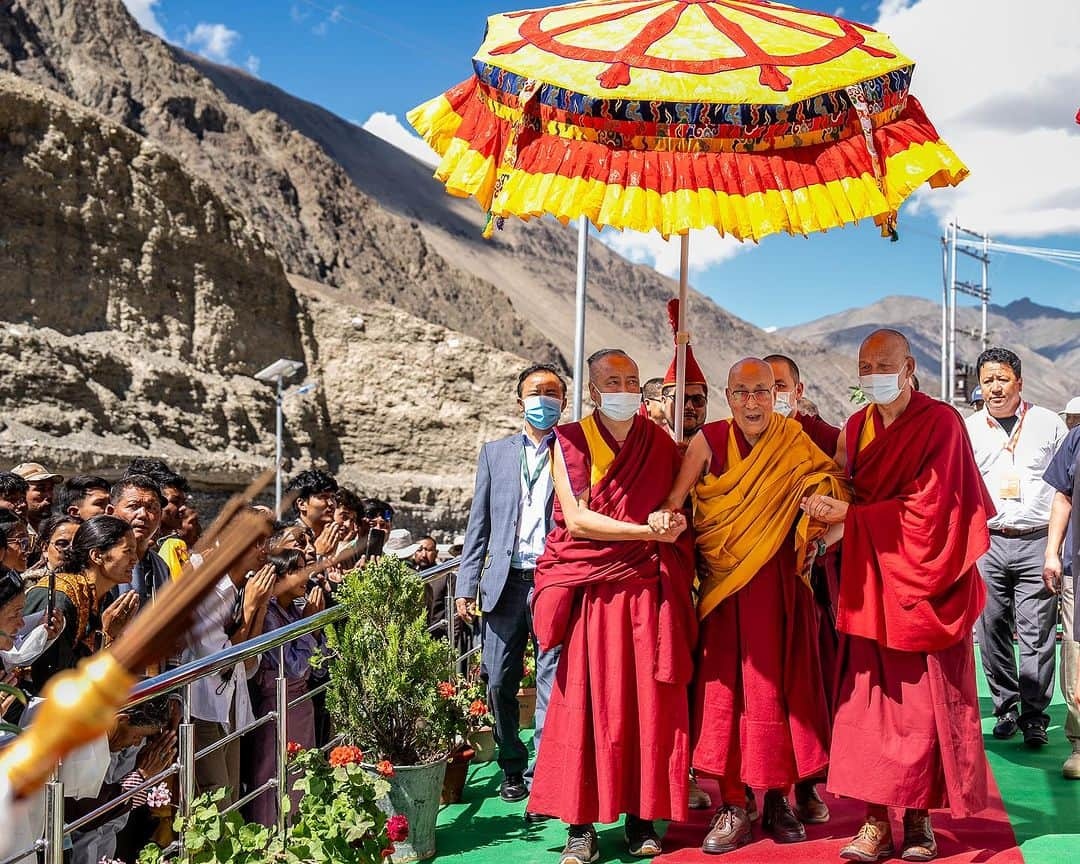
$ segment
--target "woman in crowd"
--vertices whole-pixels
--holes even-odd
[[[139,600],[137,592],[129,592],[110,602],[110,592],[119,585],[130,583],[132,572],[137,560],[135,538],[128,523],[114,516],[103,515],[94,517],[79,526],[66,553],[61,572],[42,578],[27,594],[26,613],[41,611],[49,606],[50,593],[54,593],[54,606],[65,618],[64,630],[56,641],[32,666],[31,677],[34,690],[39,691],[50,677],[60,670],[74,667],[78,661],[111,643],[138,610]],[[50,579],[55,579],[55,592],[50,591]]]
[[[83,520],[79,517],[64,514],[51,517],[44,521],[39,532],[39,538],[42,554],[38,563],[24,574],[24,581],[31,585],[50,573],[55,573],[63,569],[64,559],[67,550],[70,546],[76,532]]]
[[[0,567],[5,567],[20,574],[27,569],[27,557],[30,544],[29,536],[25,522],[12,510],[5,508],[0,508],[0,537],[4,541],[0,549]]]
[[[317,586],[309,590],[304,557],[300,550],[290,549],[271,555],[270,562],[275,569],[276,583],[265,617],[264,633],[286,626],[325,609],[323,589]],[[293,701],[306,693],[312,655],[322,644],[322,635],[313,632],[284,645],[284,673],[288,683],[288,700]],[[252,775],[249,779],[248,788],[255,789],[276,774],[275,730],[272,724],[265,724],[250,736]],[[259,670],[251,682],[252,707],[256,716],[262,716],[276,708],[276,679],[278,675],[278,650],[270,650],[262,656]],[[312,701],[308,700],[288,709],[286,724],[288,740],[308,749],[315,745],[314,720]],[[250,804],[250,818],[268,827],[276,823],[278,792],[270,789]]]

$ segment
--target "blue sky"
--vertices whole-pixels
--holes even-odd
[[[991,89],[1005,100],[1007,87],[988,80],[1002,65],[991,51],[996,39],[1011,45],[1024,42],[1020,21],[974,23],[967,6],[979,0],[792,0],[803,5],[873,24],[880,17],[901,48],[920,61],[913,86],[943,135],[974,170],[957,202],[964,223],[1008,242],[1080,250],[1080,182],[1075,161],[1052,168],[1044,162],[1080,155],[1080,127],[1060,118],[1069,98],[1073,114],[1080,99],[1074,85],[1080,65],[1076,43],[1031,58],[1042,79],[1004,70],[1021,100],[1033,88],[1061,95],[1052,107],[1024,102],[1037,116],[1013,135],[1001,117],[1018,117],[1016,106],[975,96]],[[355,0],[125,0],[143,23],[171,40],[217,60],[248,68],[260,77],[360,124],[379,111],[402,117],[408,109],[470,75],[469,58],[482,40],[486,15],[509,8],[500,2],[412,0],[401,4]],[[712,234],[694,238],[695,252],[705,252],[692,282],[728,309],[760,326],[788,326],[893,294],[941,297],[940,232],[948,199],[932,193],[901,211],[899,244],[882,240],[871,223],[808,238],[774,237],[736,252]],[[999,254],[991,265],[990,284],[997,304],[1025,297],[1080,312],[1080,270]],[[968,55],[967,79],[984,80],[985,86],[951,80],[957,74],[941,44],[955,22],[968,43],[987,46],[983,54]],[[1076,0],[1039,0],[1042,32],[1080,31]],[[1008,154],[1013,147],[1020,155],[1029,137],[1044,163],[1030,166]],[[656,244],[628,249],[638,260],[653,262]],[[1028,185],[1020,169],[1040,175]],[[975,267],[963,275],[977,282]]]

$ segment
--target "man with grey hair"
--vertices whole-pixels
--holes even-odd
[[[690,601],[694,555],[683,512],[676,515],[665,530],[649,528],[648,517],[665,498],[680,465],[678,449],[668,433],[640,414],[641,391],[637,365],[623,350],[606,349],[589,357],[589,393],[596,410],[579,422],[557,427],[553,461],[556,523],[536,567],[533,619],[537,637],[544,650],[562,649],[547,714],[543,745],[538,754],[529,811],[555,815],[570,826],[560,864],[588,864],[599,857],[596,822],[612,823],[626,813],[625,837],[632,856],[655,856],[662,850],[653,819],[686,820],[689,776],[687,686],[692,675],[692,652],[696,639],[696,618]]]

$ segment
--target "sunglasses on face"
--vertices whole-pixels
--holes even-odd
[[[707,397],[700,394],[687,394],[684,398],[684,405],[690,405],[696,408],[704,408],[707,404]],[[675,393],[665,394],[664,398],[671,401],[675,400]]]

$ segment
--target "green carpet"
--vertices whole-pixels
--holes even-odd
[[[1051,709],[1050,745],[1038,753],[1024,748],[1019,739],[1003,742],[992,739],[992,706],[981,670],[978,677],[988,758],[1003,797],[1019,845],[1028,864],[1059,864],[1080,860],[1080,781],[1064,781],[1060,768],[1070,749],[1062,733],[1066,707],[1058,692]],[[526,803],[506,804],[498,797],[499,772],[495,763],[472,767],[462,803],[441,808],[437,841],[439,862],[467,861],[471,864],[530,864],[556,861],[565,839],[565,826],[555,821],[527,827],[522,818]],[[616,858],[607,853],[620,847],[621,826],[601,827],[601,844],[607,861],[637,861],[625,854]],[[725,856],[722,860],[736,864],[737,857]]]

